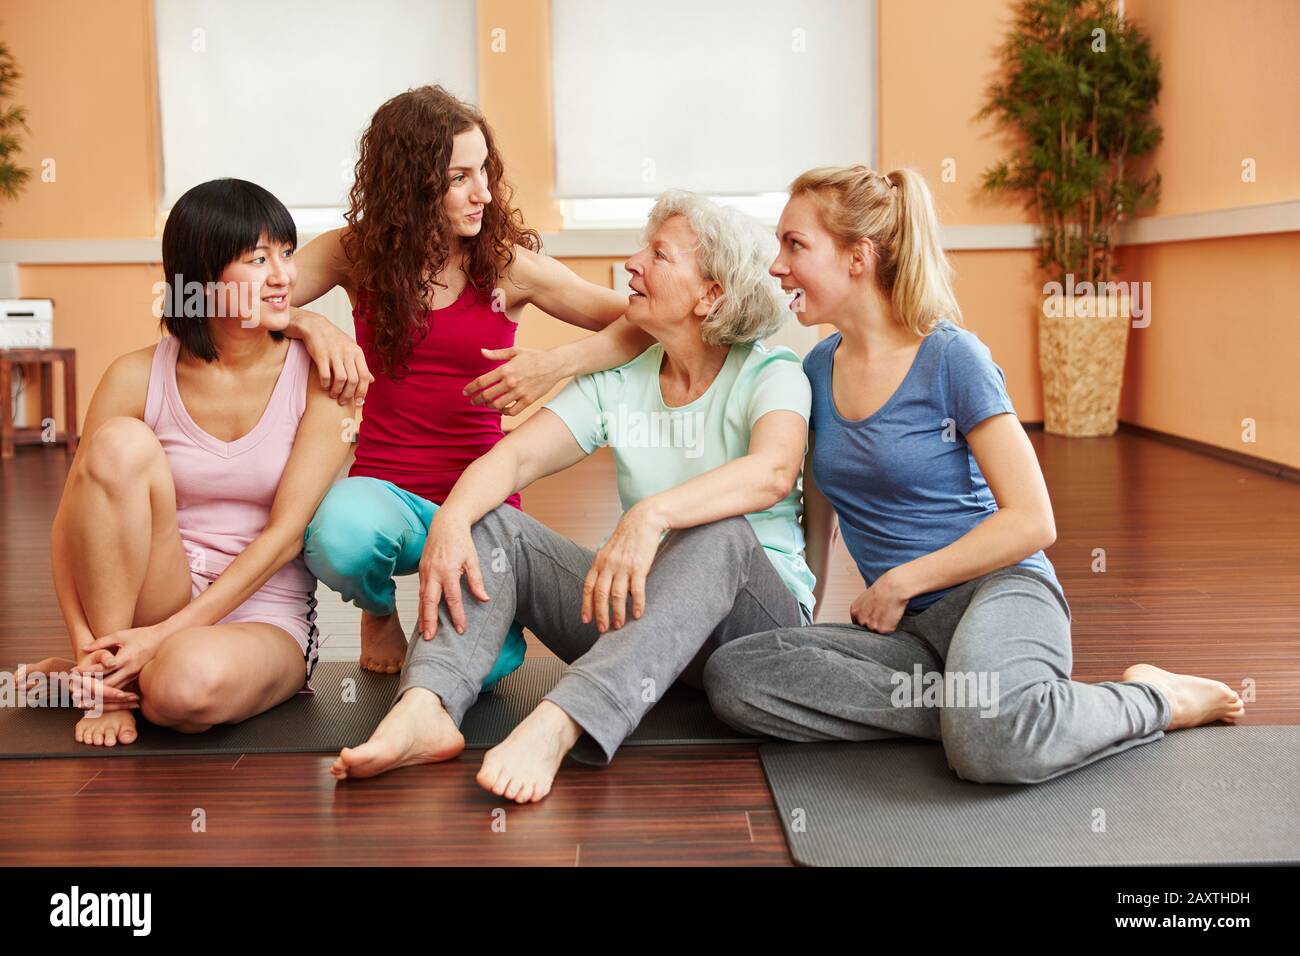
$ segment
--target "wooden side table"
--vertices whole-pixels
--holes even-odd
[[[0,425],[0,459],[13,458],[15,446],[30,444],[64,444],[66,454],[75,454],[78,444],[75,356],[75,348],[10,348],[0,350]],[[52,441],[45,442],[42,426],[15,426],[12,421],[12,366],[31,363],[40,365],[40,422],[51,419],[54,413],[53,390],[53,364],[61,361],[64,372],[65,431],[55,431]]]

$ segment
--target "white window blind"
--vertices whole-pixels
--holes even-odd
[[[667,188],[685,188],[711,195],[753,195],[783,191],[797,174],[813,166],[874,161],[875,4],[869,0],[641,0],[552,0],[554,107],[558,199],[573,200],[653,196]]]
[[[170,208],[181,194],[198,183],[227,176],[251,180],[268,189],[292,209],[345,207],[359,137],[376,109],[387,99],[409,88],[437,82],[470,103],[477,100],[476,10],[474,0],[323,0],[271,3],[260,0],[155,0],[164,180],[163,208]]]

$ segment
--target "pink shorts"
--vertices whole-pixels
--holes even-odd
[[[287,632],[298,644],[304,654],[305,684],[300,693],[314,693],[310,681],[318,659],[319,633],[315,623],[317,602],[314,593],[309,595],[266,584],[240,606],[216,623],[260,622],[272,624]],[[213,580],[191,568],[192,599],[209,586]]]

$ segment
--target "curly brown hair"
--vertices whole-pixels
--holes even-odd
[[[504,179],[504,166],[493,132],[480,111],[435,84],[408,90],[388,100],[377,110],[362,137],[342,240],[355,288],[366,293],[372,341],[386,377],[404,378],[417,335],[424,327],[425,300],[433,295],[434,286],[448,287],[434,279],[447,264],[459,239],[443,210],[442,201],[448,187],[448,169],[454,136],[478,127],[486,140],[488,185],[493,199],[484,209],[480,234],[464,244],[465,270],[471,284],[488,299],[513,260],[516,243],[536,252],[542,247],[539,232],[526,226],[521,213],[510,205],[514,190]]]

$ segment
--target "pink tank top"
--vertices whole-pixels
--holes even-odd
[[[490,301],[469,283],[453,305],[425,312],[426,333],[416,344],[408,360],[409,372],[400,382],[384,376],[373,345],[364,290],[354,311],[356,338],[375,377],[367,393],[354,461],[348,475],[378,478],[441,505],[464,470],[503,437],[501,413],[488,406],[474,406],[461,390],[474,378],[504,363],[483,357],[479,348],[498,349],[514,345],[516,325],[504,312],[492,310]],[[519,494],[509,496],[507,503],[520,508]]]
[[[186,410],[178,390],[175,373],[180,341],[168,334],[159,341],[152,362],[144,419],[162,444],[174,479],[178,524],[191,569],[212,580],[264,529],[306,405],[306,385],[311,363],[302,342],[290,338],[285,362],[264,413],[252,430],[233,442],[220,441],[200,428]],[[317,584],[300,554],[273,574],[265,584],[310,595]]]

